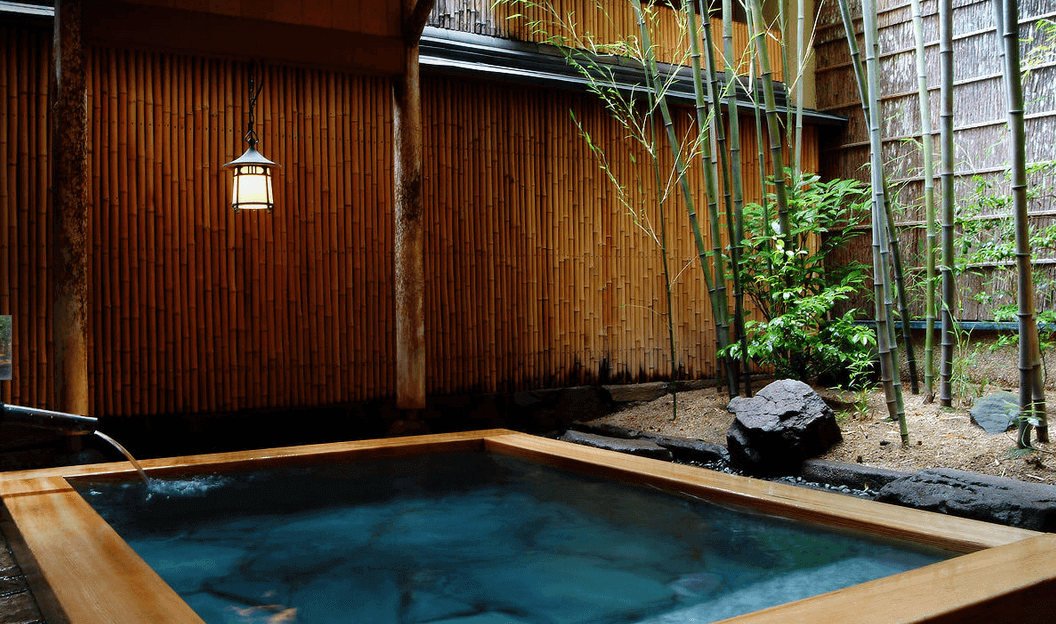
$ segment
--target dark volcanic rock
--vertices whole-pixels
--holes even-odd
[[[876,500],[964,517],[1046,532],[1056,531],[1056,486],[1031,483],[951,469],[925,469],[890,483],[881,489]]]
[[[746,472],[759,475],[789,475],[797,473],[803,460],[820,454],[843,439],[834,414],[822,398],[805,383],[794,380],[778,380],[768,385],[751,398],[734,397],[727,409],[737,415],[727,433],[727,445],[732,465]]]
[[[623,427],[609,423],[581,422],[574,422],[569,425],[569,429],[585,433],[589,433],[612,438],[635,439],[641,437],[642,432],[638,430]]]
[[[845,486],[859,490],[878,490],[886,484],[912,474],[907,472],[858,464],[850,464],[818,459],[808,459],[802,464],[799,476],[808,481],[828,484]]]
[[[511,409],[512,422],[505,425],[524,430],[546,431],[563,429],[576,420],[590,420],[602,417],[612,412],[614,404],[608,391],[599,386],[582,386],[566,388],[519,392],[514,394]]]
[[[684,438],[650,434],[641,434],[641,438],[649,440],[664,448],[670,450],[675,460],[684,461],[692,461],[704,463],[721,462],[728,462],[728,454],[726,448],[720,445],[711,443],[701,440],[693,440]]]
[[[570,430],[559,438],[565,441],[608,450],[670,461],[672,457],[671,451],[651,441],[643,439],[633,439],[611,438],[599,435]]]

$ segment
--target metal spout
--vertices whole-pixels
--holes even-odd
[[[92,434],[97,429],[98,419],[93,417],[7,404],[0,402],[0,423],[11,423],[26,426],[57,431],[73,435],[79,435]]]

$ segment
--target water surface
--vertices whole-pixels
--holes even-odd
[[[467,453],[197,476],[151,483],[150,493],[142,482],[78,482],[78,490],[207,623],[349,622],[407,624],[569,624],[710,622],[919,567],[946,558],[946,554],[844,535],[788,521],[730,510],[697,500],[565,472],[501,455]]]

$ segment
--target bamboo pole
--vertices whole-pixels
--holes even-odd
[[[647,81],[651,95],[656,98],[656,104],[659,108],[675,164],[675,169],[689,217],[699,262],[704,275],[706,285],[711,303],[714,320],[721,318],[718,307],[718,298],[715,294],[715,287],[712,282],[707,257],[707,252],[697,217],[694,200],[687,173],[687,167],[684,162],[665,97],[662,92],[655,84],[655,78],[658,74],[643,11],[640,0],[634,0],[634,6],[647,59]],[[716,340],[720,351],[726,347],[722,333],[717,322]],[[698,103],[703,88],[700,84],[700,71],[695,71],[694,75],[695,89],[698,93]],[[696,58],[699,68],[699,53]]]
[[[149,270],[147,275],[148,315],[151,330],[150,355],[150,385],[148,391],[148,411],[156,414],[159,410],[159,398],[164,396],[163,380],[158,371],[163,367],[165,355],[163,337],[164,329],[159,317],[157,274],[159,264],[157,256],[162,249],[158,239],[157,228],[160,182],[160,159],[157,154],[161,144],[159,139],[161,124],[156,115],[155,95],[158,77],[154,67],[156,56],[147,53],[144,59],[144,83],[147,88],[143,108],[145,116],[144,126],[145,144],[144,164],[147,171],[147,182],[144,194],[147,203],[149,216],[146,242]]]
[[[941,153],[940,169],[943,215],[942,232],[942,346],[940,366],[940,406],[952,408],[952,369],[955,343],[954,336],[955,285],[953,272],[954,256],[954,141],[953,133],[954,75],[953,53],[952,0],[938,0],[941,86],[940,105],[940,131]]]
[[[757,63],[761,57],[760,50],[760,38],[765,35],[755,31],[752,19],[748,19],[749,42],[752,48],[749,57],[749,95],[752,99],[755,125],[756,153],[758,177],[758,195],[762,216],[762,221],[764,245],[769,247],[770,233],[770,217],[769,202],[766,190],[766,153],[763,136],[762,112],[758,97],[759,88],[755,76]],[[767,260],[767,270],[772,272],[773,268],[771,262]],[[753,56],[757,62],[752,62]]]
[[[700,42],[692,3],[687,3],[686,7],[691,37],[692,64],[696,99],[696,115],[698,139],[700,144],[711,231],[713,263],[714,270],[712,299],[717,331],[717,350],[721,353],[729,343],[729,321],[728,300],[718,205],[719,192],[716,177],[718,166],[717,152],[721,152],[725,159],[724,140],[719,141],[719,136],[722,132],[721,105],[716,83],[713,44],[710,32],[710,19],[705,11],[701,11],[705,62],[707,67],[706,82],[702,79],[700,60]],[[716,361],[725,373],[727,388],[731,397],[739,395],[739,375],[736,369],[736,359],[720,355]],[[728,180],[728,167],[723,167],[722,175]],[[726,199],[727,216],[730,211],[729,195]],[[727,181],[724,185],[727,190],[730,185]]]
[[[13,181],[9,173],[10,164],[15,162],[10,135],[15,134],[12,127],[17,113],[10,105],[13,99],[16,103],[18,98],[0,97],[0,119],[7,123],[0,123],[0,155],[5,158],[5,166],[0,166],[0,264],[5,270],[0,271],[0,314],[12,314],[11,298],[10,268],[14,266],[12,255],[11,216],[16,215],[17,205],[12,189]],[[13,36],[0,44],[0,53],[9,62],[0,66],[0,93],[7,95],[12,89],[9,83],[12,74],[10,70],[11,62],[14,58],[15,42]],[[13,383],[9,380],[0,380],[0,396],[5,398],[10,402]],[[13,326],[11,332],[11,353],[12,359],[16,348],[19,327]],[[12,375],[14,378],[16,362],[12,361]],[[12,322],[16,318],[12,315]]]
[[[741,356],[740,366],[743,378],[745,396],[752,397],[751,377],[747,347],[743,284],[743,270],[741,255],[743,236],[743,200],[744,196],[739,114],[737,108],[736,88],[739,63],[734,63],[733,20],[732,0],[722,0],[723,65],[726,76],[727,117],[730,128],[730,160],[731,164],[730,179],[732,183],[732,203],[733,215],[731,237],[731,257],[734,282],[735,310],[734,314],[736,337],[741,343]]]
[[[31,218],[37,229],[36,264],[40,283],[49,283],[58,268],[50,260],[49,250],[54,250],[58,243],[53,236],[56,225],[55,220],[48,208],[48,203],[53,201],[48,182],[49,143],[47,124],[31,124],[30,129],[30,141],[33,166],[33,200],[30,204],[33,211]],[[36,288],[37,300],[35,309],[38,318],[37,329],[37,349],[29,353],[42,353],[56,336],[54,317],[49,324],[48,311],[55,306],[55,298],[48,288]],[[56,369],[39,357],[36,395],[40,401],[53,396],[55,383],[50,373]],[[34,112],[48,110],[49,100],[49,78],[41,73],[31,77],[33,84],[32,96]],[[58,157],[52,161],[53,170]]]
[[[876,55],[876,9],[872,0],[863,0],[863,28],[865,35],[867,89],[863,89],[869,96],[871,113],[869,117],[870,141],[872,157],[871,176],[873,203],[873,239],[874,289],[876,300],[878,349],[881,363],[881,371],[888,411],[891,418],[898,421],[903,446],[908,446],[909,442],[899,376],[889,341],[890,308],[887,281],[889,266],[883,259],[884,238],[888,231],[885,225],[884,179],[882,157],[882,142],[878,101],[879,85],[879,61]],[[849,37],[853,36],[853,30],[848,32]]]
[[[764,45],[758,45],[756,50],[760,67],[760,77],[762,81],[770,145],[771,159],[773,166],[775,193],[778,211],[778,220],[781,231],[780,236],[785,244],[785,248],[791,250],[793,246],[788,215],[788,205],[785,180],[784,161],[781,138],[779,117],[777,112],[773,86],[773,79],[768,48],[764,40]],[[761,0],[749,0],[748,9],[755,33],[757,37],[765,36],[766,31],[763,25]]]
[[[1039,442],[1048,442],[1044,387],[1036,316],[1027,196],[1026,151],[1020,48],[1018,4],[1013,0],[995,0],[995,12],[1003,19],[997,21],[1004,44],[1004,81],[1007,93],[1009,131],[1010,135],[1011,187],[1013,202],[1018,288],[1017,292],[1019,339],[1019,397],[1020,417],[1017,434],[1017,447],[1022,448],[1030,447],[1031,426],[1037,425]]]
[[[932,139],[931,109],[927,80],[923,23],[920,0],[912,0],[912,18],[914,26],[914,38],[916,54],[916,64],[921,125],[921,146],[923,157],[924,192],[926,231],[925,260],[926,265],[925,308],[925,347],[924,380],[928,394],[933,396],[935,392],[934,340],[936,316],[936,303],[935,299],[937,232],[934,191],[934,153]]]

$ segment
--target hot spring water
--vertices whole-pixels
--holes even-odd
[[[501,455],[465,453],[309,466],[152,481],[149,487],[139,482],[76,482],[82,495],[206,622],[370,622],[458,624],[521,623],[710,622],[930,564],[949,555],[833,532],[805,524],[728,509],[699,500],[564,472]]]

